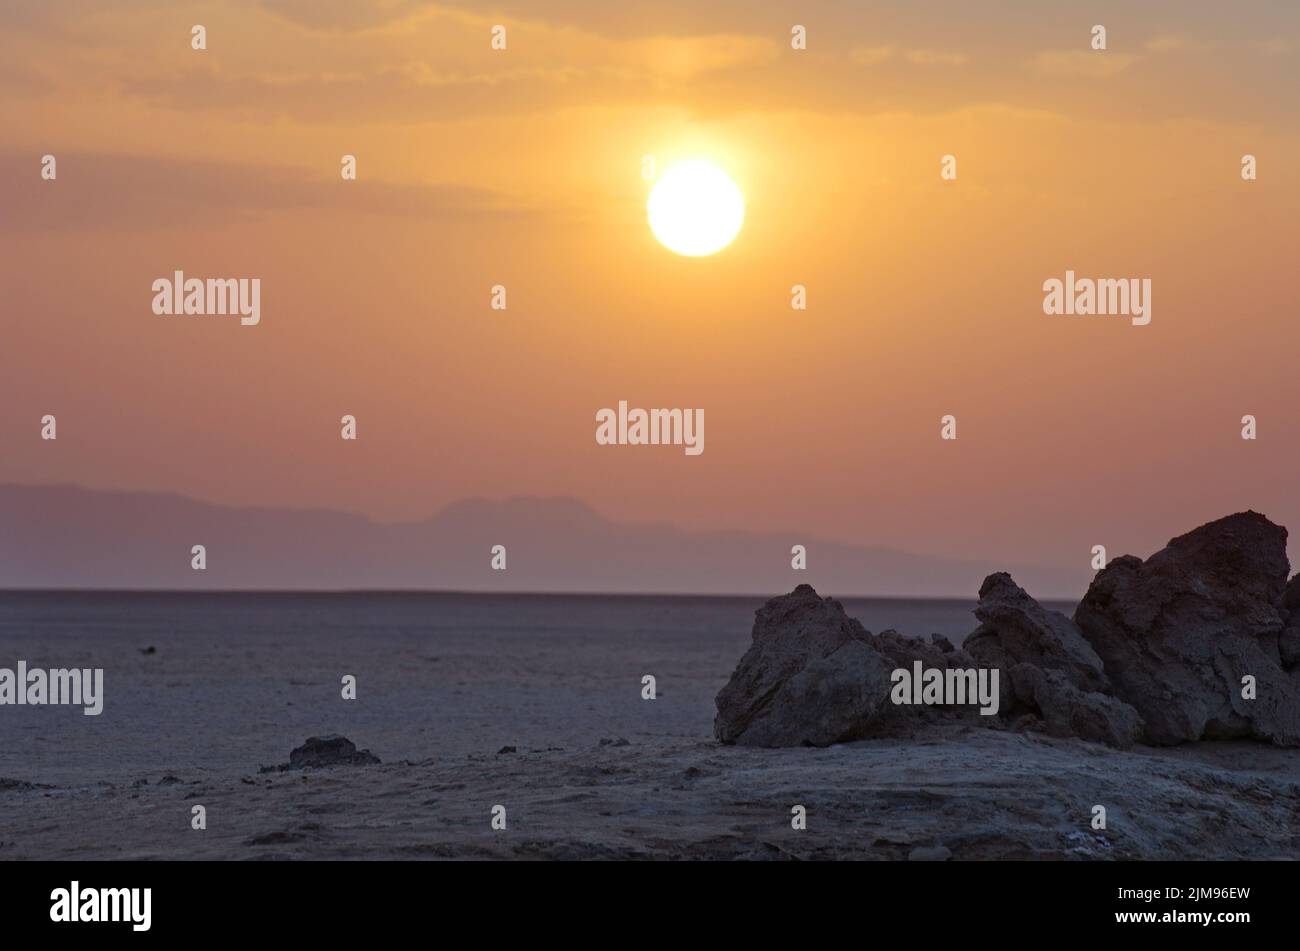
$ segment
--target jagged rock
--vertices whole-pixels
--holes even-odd
[[[322,737],[311,737],[301,746],[291,751],[288,769],[314,768],[344,765],[364,765],[379,764],[380,760],[368,750],[358,750],[353,742],[340,735],[333,734]]]
[[[1145,740],[1157,744],[1250,736],[1284,746],[1300,746],[1300,681],[1282,668],[1283,598],[1287,585],[1286,530],[1256,512],[1244,512],[1211,522],[1175,539],[1144,562],[1133,556],[1119,557],[1098,573],[1073,618],[1101,659],[1117,696],[1135,707],[1145,722]],[[1256,677],[1257,700],[1242,698],[1242,677]]]
[[[1177,538],[1145,562],[1129,555],[1116,559],[1098,574],[1072,620],[1039,605],[1005,573],[990,575],[982,585],[976,614],[982,625],[958,649],[941,637],[925,641],[887,631],[872,636],[835,601],[802,584],[789,595],[768,601],[756,616],[752,644],[717,699],[716,736],[724,742],[766,746],[818,745],[912,730],[945,718],[977,715],[975,707],[897,706],[889,703],[890,675],[897,668],[998,668],[1004,692],[999,717],[975,718],[978,725],[1036,729],[1124,748],[1138,741],[1165,745],[1201,739],[1255,737],[1282,746],[1300,746],[1300,669],[1292,670],[1300,659],[1300,579],[1287,584],[1286,531],[1253,511],[1220,519]],[[1255,697],[1243,696],[1243,678],[1254,677]]]
[[[1110,695],[1113,691],[1102,661],[1078,627],[1065,615],[1042,607],[1003,571],[988,576],[982,585],[975,613],[982,624],[962,645],[979,666],[1001,669],[1005,693],[1001,713],[1017,729],[1036,729],[1058,736],[1072,736],[1122,748],[1130,747],[1141,734],[1142,723],[1136,709]]]
[[[756,614],[752,644],[718,697],[715,735],[725,743],[758,746],[824,745],[867,737],[906,735],[934,721],[975,717],[991,727],[993,718],[981,718],[975,704],[961,707],[895,705],[890,702],[891,674],[900,667],[910,671],[918,660],[926,668],[975,667],[975,662],[964,650],[887,630],[875,636],[846,614],[840,602],[819,596],[809,585],[800,585],[791,594],[769,600]]]
[[[1024,662],[1011,668],[1009,673],[1016,695],[1038,710],[1042,723],[1034,726],[1054,736],[1075,737],[1124,749],[1131,747],[1142,735],[1143,724],[1136,710],[1128,704],[1099,692],[1085,692],[1072,685],[1060,670],[1045,670]]]
[[[945,653],[952,653],[956,648],[947,637],[941,634],[933,633],[930,636],[932,644]]]
[[[838,600],[819,597],[812,587],[803,583],[788,595],[769,600],[756,614],[751,646],[716,699],[715,736],[725,743],[755,746],[825,745],[858,737],[887,701],[893,666],[872,644],[862,624],[847,616]]]
[[[866,633],[867,642],[889,659],[892,668],[912,668],[913,663],[919,659],[926,668],[974,667],[975,663],[970,654],[949,644],[949,651],[932,639],[927,641],[901,634],[890,628],[877,634]]]
[[[892,666],[877,652],[862,642],[851,642],[827,657],[812,660],[784,685],[769,714],[758,719],[737,741],[743,745],[770,746],[810,745],[824,746],[861,737],[888,702]]]
[[[996,667],[1006,671],[1019,664],[1031,664],[1039,669],[1060,671],[1070,685],[1083,692],[1109,692],[1110,687],[1102,660],[1077,627],[1063,614],[1043,608],[1003,571],[987,576],[980,589],[978,605],[974,613],[982,623],[964,642],[963,647],[981,666]]]
[[[1289,580],[1282,599],[1282,609],[1287,618],[1278,643],[1281,662],[1284,668],[1290,669],[1300,664],[1300,572]]]

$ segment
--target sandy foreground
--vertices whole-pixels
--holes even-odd
[[[1211,743],[1177,749],[1118,752],[1090,744],[953,725],[934,729],[920,739],[864,741],[825,749],[764,750],[723,747],[709,740],[643,740],[584,749],[542,749],[434,760],[268,773],[200,770],[64,787],[0,782],[0,857],[9,859],[584,858],[726,859],[915,858],[988,859],[1293,858],[1300,854],[1300,756],[1248,743]],[[507,829],[492,830],[489,811],[498,803],[507,806]],[[189,829],[194,804],[206,806],[208,829]],[[791,806],[807,807],[807,830],[791,829]],[[1091,829],[1092,806],[1107,808],[1107,830]]]

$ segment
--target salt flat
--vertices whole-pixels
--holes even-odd
[[[951,727],[927,731],[925,739],[864,741],[825,749],[758,749],[721,746],[709,740],[635,737],[628,744],[454,756],[417,762],[270,773],[195,768],[139,785],[128,774],[77,785],[0,789],[0,858],[162,859],[717,858],[817,859],[832,858],[903,859],[930,854],[962,859],[1294,858],[1300,854],[1300,756],[1250,743],[1207,743],[1170,750],[1116,751],[1092,744],[982,729]],[[207,830],[190,830],[191,809],[197,802],[207,807]],[[794,803],[807,807],[807,830],[793,831],[789,819]],[[489,810],[498,803],[507,806],[507,829],[492,830]],[[1107,806],[1107,830],[1094,832],[1090,824],[1094,804]]]
[[[757,599],[528,597],[472,595],[8,595],[0,596],[0,647],[33,665],[104,667],[104,712],[92,718],[71,707],[5,707],[0,723],[0,858],[119,858],[832,857],[905,859],[917,849],[964,858],[1291,858],[1300,855],[1300,753],[1242,741],[1122,752],[1083,742],[954,725],[927,728],[908,738],[870,740],[828,748],[758,749],[720,746],[712,737],[713,699],[747,646]],[[966,606],[905,602],[845,603],[870,625],[957,634],[973,623]],[[264,773],[310,736],[341,733],[383,759],[382,765]],[[338,682],[345,672],[357,676],[357,701],[342,701]],[[491,829],[491,808],[500,803],[508,810],[505,831]],[[807,807],[807,830],[791,830],[791,806]],[[641,677],[656,676],[658,699],[641,700]],[[1092,806],[1107,808],[1107,830],[1091,829]],[[207,830],[189,827],[196,803],[206,808]]]

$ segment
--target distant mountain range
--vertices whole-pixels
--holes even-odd
[[[163,493],[100,491],[73,486],[0,485],[0,588],[257,589],[381,589],[774,595],[807,580],[825,595],[974,598],[986,573],[1005,569],[1040,596],[1080,590],[1085,580],[1045,568],[976,562],[826,541],[794,533],[689,530],[664,523],[625,523],[608,520],[577,500],[561,498],[472,499],[452,504],[426,520],[388,525],[357,515],[325,510],[228,507]],[[791,545],[807,546],[808,570],[791,570]],[[507,570],[491,570],[490,550],[495,544],[506,546]],[[207,570],[191,569],[191,547],[205,545]]]

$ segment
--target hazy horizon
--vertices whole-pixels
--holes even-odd
[[[385,523],[337,510],[221,506],[173,493],[101,492],[72,485],[0,485],[0,588],[14,590],[458,591],[483,593],[658,594],[669,596],[771,597],[805,582],[837,597],[972,600],[988,573],[1006,569],[1042,597],[1070,600],[1091,580],[1075,566],[969,561],[882,546],[850,544],[796,533],[693,530],[668,521],[626,522],[610,519],[581,501],[563,497],[459,500],[419,520]],[[793,570],[790,551],[796,543],[805,549],[806,568]],[[205,570],[194,571],[191,557],[193,544],[204,546]]]

